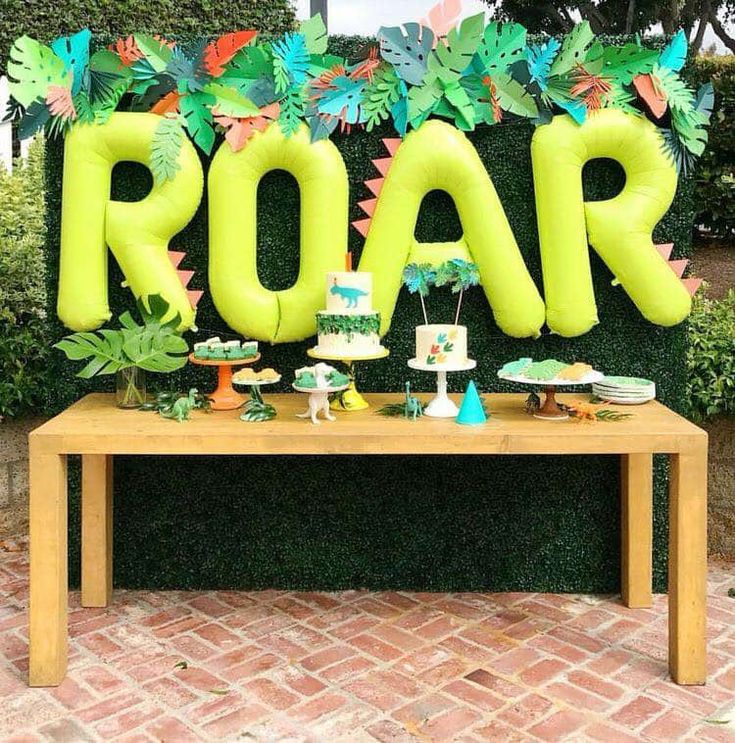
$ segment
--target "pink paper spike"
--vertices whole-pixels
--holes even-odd
[[[379,178],[371,179],[365,181],[365,186],[377,197],[380,193],[382,189],[384,182],[384,178]]]
[[[661,254],[664,259],[668,261],[671,255],[674,246],[673,243],[663,244],[655,245],[657,251]]]
[[[391,157],[395,155],[402,142],[402,138],[383,138],[382,141],[389,153],[390,153]]]
[[[677,277],[681,278],[690,260],[685,259],[681,259],[677,260],[669,261],[668,263],[672,270],[673,270]]]
[[[169,250],[168,255],[174,268],[178,268],[179,265],[182,261],[186,254],[185,252],[181,251]]]
[[[685,287],[692,297],[694,295],[702,283],[703,279],[694,277],[691,278],[683,279],[682,282]]]
[[[370,227],[371,219],[370,217],[363,219],[352,222],[352,226],[364,237],[367,237],[368,232]]]
[[[190,290],[186,292],[190,302],[190,303],[193,308],[196,308],[198,304],[204,293],[202,290]]]
[[[387,173],[392,163],[392,158],[379,158],[371,160],[377,169],[384,177]]]
[[[372,198],[374,199],[369,199],[358,202],[358,204],[363,211],[369,216],[372,217],[378,200],[377,198]]]
[[[187,287],[193,276],[195,272],[192,270],[177,270],[177,274],[179,277],[183,286]]]

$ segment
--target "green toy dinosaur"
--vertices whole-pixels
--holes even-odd
[[[405,418],[411,418],[415,421],[417,417],[421,417],[423,414],[423,408],[419,400],[414,396],[410,394],[410,382],[406,381],[405,411]]]
[[[161,409],[159,412],[162,417],[176,420],[182,422],[190,419],[190,415],[192,410],[199,406],[197,398],[198,390],[195,388],[191,388],[187,396],[180,397],[174,401],[172,405],[168,408]]]

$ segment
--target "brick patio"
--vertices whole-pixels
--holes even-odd
[[[79,593],[71,594],[69,675],[56,690],[27,689],[27,547],[23,541],[8,540],[0,554],[0,731],[3,741],[172,741],[240,739],[262,741],[643,741],[735,741],[735,600],[726,594],[735,584],[735,565],[709,564],[709,685],[703,688],[679,688],[667,681],[665,596],[657,596],[653,610],[627,610],[613,597],[543,594],[438,594],[352,591],[340,593],[256,592],[169,592],[117,591],[111,609],[79,609]]]

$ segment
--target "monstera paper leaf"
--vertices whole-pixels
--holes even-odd
[[[453,80],[458,80],[471,63],[480,43],[484,24],[484,12],[465,19],[458,29],[452,29],[444,40],[439,40],[432,56],[430,57],[428,67],[431,74],[447,83]]]
[[[200,149],[207,154],[210,153],[215,140],[215,136],[212,124],[211,106],[216,102],[214,96],[201,92],[199,93],[190,93],[181,97],[179,103],[180,110],[185,120],[186,127],[191,137]]]
[[[510,65],[525,58],[526,42],[526,30],[522,25],[514,23],[501,24],[493,21],[485,29],[473,63],[473,68],[479,73],[493,74],[505,72]]]
[[[611,78],[621,85],[629,85],[636,76],[651,72],[659,56],[657,51],[640,47],[636,44],[627,44],[622,47],[607,47],[603,50],[601,75]]]
[[[318,107],[320,113],[336,117],[341,121],[348,124],[357,124],[361,118],[360,104],[362,99],[362,94],[367,81],[361,79],[355,80],[344,74],[335,77],[331,80],[330,87],[319,92]]]
[[[268,47],[252,46],[247,46],[236,54],[226,67],[219,80],[223,84],[235,88],[244,94],[248,92],[252,85],[259,80],[271,81],[273,74],[273,62]]]
[[[82,86],[89,59],[89,47],[92,34],[89,29],[84,29],[72,36],[60,37],[51,44],[51,48],[58,57],[63,60],[66,70],[70,70],[73,76],[72,81],[72,94],[76,94]]]
[[[307,49],[310,55],[320,55],[325,54],[327,50],[328,40],[327,30],[322,18],[321,14],[316,14],[309,19],[302,22],[299,29],[300,33],[304,38]]]
[[[7,70],[10,78],[9,89],[14,98],[26,108],[36,100],[45,100],[49,86],[70,87],[71,74],[66,68],[65,62],[55,54],[52,49],[25,35],[15,41],[11,49]]]
[[[231,117],[239,118],[257,116],[261,113],[259,107],[246,97],[234,89],[219,83],[209,83],[204,87],[204,91],[215,98],[215,106],[218,114]]]
[[[379,30],[378,35],[381,56],[388,62],[393,65],[398,75],[407,83],[414,85],[420,85],[423,81],[426,73],[428,62],[434,43],[434,33],[429,29],[421,26],[417,23],[408,23],[404,25],[405,35],[401,27],[383,27]]]
[[[561,76],[571,71],[576,66],[585,61],[588,49],[594,40],[594,34],[588,21],[584,21],[575,27],[564,39],[560,50],[553,62],[549,72],[550,76]]]

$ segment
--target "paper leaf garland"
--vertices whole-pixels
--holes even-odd
[[[241,48],[251,43],[256,38],[257,32],[253,30],[246,30],[226,34],[207,45],[203,57],[203,62],[205,70],[213,77],[219,77],[224,71],[224,67],[235,55]]]
[[[633,44],[627,44],[621,48],[613,47],[604,48],[603,57],[602,74],[606,77],[610,77],[623,85],[629,85],[637,75],[645,74],[651,72],[658,58],[656,50],[645,49]]]
[[[87,28],[71,36],[58,38],[51,44],[51,48],[58,57],[63,60],[66,70],[72,72],[72,93],[76,94],[81,87],[89,60],[89,47],[92,34]]]
[[[27,108],[37,99],[45,100],[50,85],[68,87],[71,76],[62,60],[48,47],[27,36],[21,36],[12,46],[7,67],[9,78],[9,90],[14,98]]]
[[[399,27],[383,27],[379,30],[378,35],[381,56],[394,67],[396,72],[404,81],[413,85],[420,85],[423,81],[427,68],[429,57],[434,44],[434,33],[429,29],[421,26],[417,23],[406,23],[404,26],[405,32]]]
[[[260,108],[236,90],[219,83],[209,83],[204,87],[204,91],[214,97],[215,100],[214,105],[218,114],[237,118],[258,116],[260,112]]]
[[[178,161],[184,136],[183,130],[178,116],[167,116],[162,118],[155,131],[151,143],[150,168],[155,181],[159,183],[167,180],[173,179],[180,168]]]

